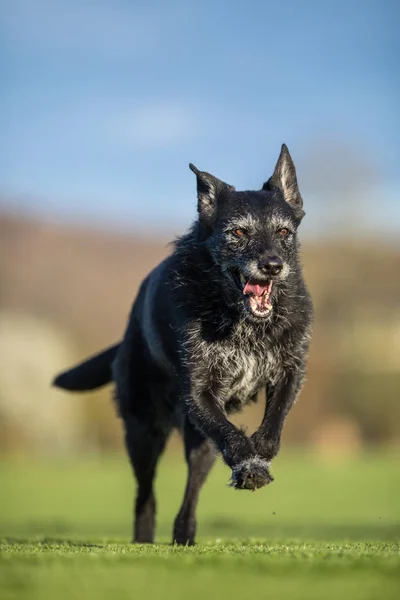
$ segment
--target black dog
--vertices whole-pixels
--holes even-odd
[[[235,488],[254,490],[272,482],[269,465],[279,450],[281,433],[285,419],[299,392],[303,382],[312,321],[312,304],[302,276],[296,230],[304,214],[294,166],[287,148],[284,144],[274,173],[259,191],[236,192],[233,187],[190,165],[197,178],[198,208],[199,217],[189,232],[177,241],[173,253],[149,274],[142,284],[134,304],[123,341],[60,375],[53,381],[56,386],[70,390],[94,389],[113,380],[116,386],[116,402],[124,424],[126,445],[138,484],[134,538],[135,542],[154,542],[155,502],[153,484],[157,463],[172,429],[177,426],[183,433],[189,473],[183,502],[175,521],[172,540],[181,544],[193,544],[196,530],[196,507],[200,490],[215,459],[215,446],[232,470],[232,484]],[[254,400],[261,389],[266,389],[267,400],[264,418],[258,430],[250,437],[231,423],[226,416]]]

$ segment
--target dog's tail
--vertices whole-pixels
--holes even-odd
[[[120,344],[118,343],[89,358],[70,369],[61,373],[54,378],[52,385],[69,391],[87,391],[96,389],[112,381],[112,364],[119,348]]]

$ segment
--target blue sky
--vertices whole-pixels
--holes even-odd
[[[363,0],[209,1],[204,2],[111,0],[0,0],[1,77],[3,90],[0,96],[0,194],[9,207],[48,217],[133,228],[151,223],[158,227],[181,228],[195,215],[195,181],[187,166],[190,161],[241,189],[258,187],[271,173],[282,142],[286,142],[295,160],[312,227],[322,219],[329,223],[329,212],[336,193],[346,201],[349,192],[340,183],[342,171],[367,173],[357,187],[357,195],[368,198],[369,227],[400,226],[400,134],[399,111],[400,69],[399,2]],[[333,180],[331,193],[325,194],[324,183]]]

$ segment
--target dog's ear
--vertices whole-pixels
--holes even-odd
[[[230,191],[235,191],[234,187],[229,185],[210,174],[206,172],[200,171],[190,162],[189,168],[195,173],[197,180],[198,211],[200,220],[205,224],[211,224],[215,215],[218,197],[223,194]]]
[[[301,219],[304,215],[302,198],[299,191],[296,174],[296,170],[288,149],[284,143],[281,149],[280,155],[273,174],[268,181],[264,183],[262,190],[273,191],[271,190],[277,189],[281,190],[286,201],[293,209],[297,217]]]

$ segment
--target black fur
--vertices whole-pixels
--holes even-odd
[[[312,304],[301,273],[297,228],[304,214],[294,166],[286,146],[282,150],[273,175],[264,185],[261,191],[241,192],[191,165],[197,179],[199,217],[191,230],[176,243],[173,253],[148,275],[143,282],[133,306],[123,342],[56,378],[55,384],[68,389],[82,390],[101,385],[113,378],[116,386],[116,403],[124,424],[126,445],[138,484],[136,503],[134,541],[153,542],[155,521],[154,479],[157,463],[172,429],[179,428],[183,433],[189,473],[184,499],[174,525],[173,541],[193,545],[196,531],[196,507],[200,490],[214,461],[216,448],[232,471],[232,486],[241,489],[255,489],[270,483],[269,463],[278,454],[284,421],[300,390],[303,381],[312,321]],[[255,400],[260,389],[266,391],[267,399],[264,417],[258,430],[250,437],[233,425],[226,416]]]
[[[60,374],[53,380],[53,385],[71,391],[77,390],[84,391],[95,389],[109,383],[112,379],[112,364],[119,348],[119,344],[115,344],[106,350],[99,353],[75,368]]]

